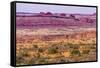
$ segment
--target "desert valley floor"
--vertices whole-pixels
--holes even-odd
[[[50,18],[52,17],[46,18],[42,17],[37,18],[33,17],[17,17],[17,22],[16,27],[17,25],[16,32],[16,64],[19,65],[23,65],[40,64],[57,63],[77,62],[88,61],[95,61],[96,59],[96,29],[95,22],[92,20],[96,17],[94,15],[93,18],[90,23],[87,23],[90,17],[88,17],[89,15],[86,16],[86,21],[82,20],[67,20],[64,18]],[[30,24],[32,25],[29,25]]]

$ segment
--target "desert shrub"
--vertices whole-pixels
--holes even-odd
[[[55,49],[59,49],[59,47],[55,47]]]
[[[38,52],[43,52],[44,50],[42,48],[38,48]]]
[[[45,62],[45,59],[39,59],[39,62]]]
[[[83,49],[82,54],[89,54],[90,50],[84,50]]]
[[[28,57],[29,56],[28,51],[27,49],[22,49],[24,50],[20,50],[18,54],[18,56],[24,57]]]
[[[27,50],[22,50],[24,51],[20,52],[20,56],[21,55],[24,57],[28,57],[29,55]]]
[[[22,53],[23,58],[24,57],[28,57],[29,55],[30,54],[23,52],[25,53]]]
[[[71,43],[67,43],[67,45],[71,48],[73,48],[73,44]]]
[[[61,45],[65,48],[68,48],[66,49],[70,48],[70,46],[66,44]]]
[[[33,44],[33,48],[38,48],[38,46]]]
[[[27,64],[34,64],[35,63],[37,59],[35,58],[31,58],[28,62]]]
[[[94,40],[92,40],[92,41],[94,45],[96,41]]]
[[[73,45],[74,50],[75,49],[79,49],[79,46],[77,45]]]
[[[17,56],[16,59],[16,64],[18,65],[24,62],[24,58],[20,56]]]
[[[69,45],[70,48],[73,48],[73,45]]]
[[[75,49],[79,49],[79,46],[77,45],[71,44],[73,43],[68,43],[69,48]]]
[[[66,44],[70,45],[74,45],[72,43],[69,42]]]
[[[60,60],[61,63],[65,63],[66,61],[63,59]]]
[[[51,49],[48,49],[48,53],[50,54],[54,54],[57,53],[57,49],[53,48],[49,48]]]
[[[71,51],[71,55],[74,56],[80,56],[81,54],[79,50],[78,49],[74,49]]]
[[[38,61],[38,64],[45,64],[49,62],[44,58],[40,58],[36,61]]]
[[[35,54],[37,55],[33,56],[36,58],[40,58],[41,56],[39,52]]]
[[[96,47],[95,46],[91,46],[91,49],[96,49]]]

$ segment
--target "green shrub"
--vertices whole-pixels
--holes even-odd
[[[77,49],[75,49],[71,51],[71,55],[74,56],[80,56],[81,54],[79,50]]]
[[[54,54],[57,53],[57,49],[53,48],[49,48],[51,49],[48,49],[48,53],[50,54]]]

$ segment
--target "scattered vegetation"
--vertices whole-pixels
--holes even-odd
[[[40,39],[38,40],[31,40],[34,42],[30,43],[24,43],[26,42],[22,43],[22,42],[18,44],[17,43],[16,54],[16,64],[19,65],[36,64],[40,64],[55,63],[60,63],[71,62],[75,62],[75,61],[79,62],[84,60],[85,61],[94,60],[97,58],[95,57],[96,51],[96,44],[95,44],[96,42],[94,38],[93,39],[85,38],[87,39],[80,38],[82,39],[65,39],[61,41],[61,39],[59,42],[59,39],[46,41]]]

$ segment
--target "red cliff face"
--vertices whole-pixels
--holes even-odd
[[[96,22],[96,19],[86,18],[79,18],[80,21],[84,23],[84,22],[87,23],[92,23]]]
[[[95,26],[96,22],[96,20],[95,16],[89,16],[81,17],[81,16],[78,18],[75,17],[75,15],[70,14],[69,17],[66,17],[66,14],[62,13],[57,16],[56,16],[50,12],[45,13],[43,12],[38,13],[41,14],[39,16],[35,15],[31,16],[24,16],[26,17],[21,16],[17,16],[16,18],[17,26],[26,27],[24,26],[29,27],[38,26],[42,27],[40,26],[53,26],[51,27],[56,26],[56,27],[59,26],[65,26],[63,27],[72,26],[91,26],[91,25]]]

